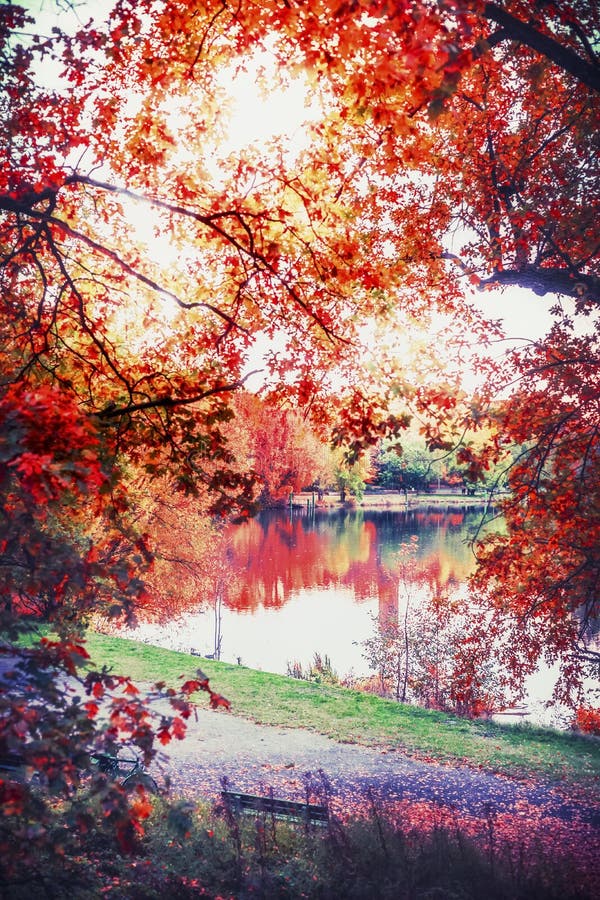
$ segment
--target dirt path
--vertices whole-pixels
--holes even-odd
[[[185,741],[173,741],[166,749],[165,758],[157,772],[159,777],[170,776],[173,794],[193,798],[199,796],[218,796],[222,778],[227,778],[229,789],[261,794],[272,787],[277,795],[289,799],[305,799],[307,772],[313,784],[322,783],[321,771],[330,784],[332,804],[345,806],[371,791],[373,795],[388,800],[432,801],[457,811],[485,817],[489,812],[518,814],[520,810],[535,808],[539,816],[580,822],[600,834],[600,809],[579,801],[567,800],[549,786],[521,782],[468,767],[453,767],[415,760],[396,751],[388,752],[357,745],[342,744],[307,730],[260,725],[226,713],[199,709],[197,721],[191,723]]]

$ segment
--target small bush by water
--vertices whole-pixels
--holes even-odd
[[[302,680],[311,681],[318,684],[328,684],[335,685],[340,684],[340,679],[336,671],[333,669],[330,658],[327,654],[323,655],[315,651],[312,661],[305,670],[301,662],[295,660],[287,663],[287,676]]]

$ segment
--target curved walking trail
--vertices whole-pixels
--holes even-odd
[[[172,784],[171,793],[192,799],[218,796],[225,777],[228,789],[260,794],[273,789],[276,796],[294,800],[306,800],[307,772],[315,786],[322,782],[322,772],[330,785],[332,810],[350,811],[352,804],[360,805],[368,795],[387,801],[433,802],[461,813],[483,818],[501,813],[530,816],[533,808],[537,819],[553,819],[568,823],[579,823],[600,839],[600,809],[579,800],[568,799],[544,783],[526,783],[464,766],[456,767],[414,759],[397,751],[384,751],[354,744],[343,744],[308,730],[258,724],[227,713],[198,708],[196,721],[190,720],[185,740],[171,742],[165,750],[165,758],[157,769],[158,778],[168,776]]]

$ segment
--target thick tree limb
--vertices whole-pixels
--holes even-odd
[[[550,293],[562,294],[577,299],[584,299],[600,304],[600,278],[594,275],[579,273],[573,274],[567,268],[554,267],[526,266],[522,268],[509,268],[498,270],[492,275],[479,281],[479,288],[499,286],[513,286],[526,288],[541,296]],[[440,254],[441,258],[450,261],[459,267],[466,276],[478,275],[477,269],[466,265],[459,255],[446,251]]]
[[[600,67],[583,59],[573,50],[539,31],[531,25],[517,18],[495,3],[487,2],[484,7],[484,17],[498,25],[503,29],[505,39],[514,40],[526,45],[535,50],[593,90],[600,93]]]
[[[195,394],[189,397],[177,397],[169,396],[152,398],[138,402],[132,402],[124,406],[119,406],[112,403],[96,414],[100,420],[113,420],[133,413],[150,409],[158,409],[177,408],[198,403],[210,397],[239,390],[249,378],[261,370],[253,370],[234,382],[222,384]]]
[[[480,287],[493,286],[518,286],[526,288],[541,296],[547,293],[555,293],[595,302],[600,304],[600,278],[592,275],[580,274],[575,277],[565,269],[557,268],[526,267],[522,269],[503,269],[480,281]]]

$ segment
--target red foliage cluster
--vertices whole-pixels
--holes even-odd
[[[484,804],[479,812],[467,812],[462,807],[461,798],[457,798],[456,804],[408,800],[386,803],[384,807],[386,819],[395,823],[406,835],[418,841],[423,834],[430,834],[439,830],[466,836],[477,844],[493,865],[506,868],[509,872],[538,877],[553,892],[555,886],[553,880],[558,872],[575,896],[592,897],[596,894],[596,872],[600,841],[597,830],[594,826],[576,816],[567,820],[561,819],[545,806],[536,806],[524,800],[517,801],[513,809],[506,811],[495,809],[493,804]],[[372,802],[367,803],[349,796],[332,803],[336,813],[343,822],[356,816],[368,818],[372,811]]]
[[[600,708],[588,706],[584,706],[577,709],[574,721],[574,726],[582,731],[593,735],[600,736]]]

